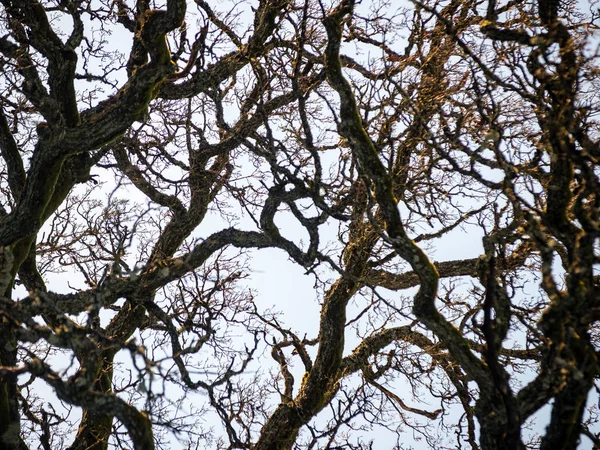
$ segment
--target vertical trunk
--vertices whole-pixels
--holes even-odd
[[[85,410],[74,442],[68,450],[107,450],[108,446],[108,440],[112,427],[113,417],[108,415],[97,413],[89,410]]]
[[[20,436],[20,418],[19,411],[17,377],[9,375],[0,376],[0,450],[13,450],[19,448]],[[17,358],[17,342],[14,335],[12,320],[0,311],[0,367],[10,368],[16,366]],[[12,248],[0,246],[0,296],[10,299],[14,278],[13,270],[14,260]]]
[[[113,416],[89,410],[84,410],[77,434],[73,443],[67,450],[108,450],[108,442],[111,432],[113,420]],[[95,390],[106,393],[112,392],[113,367],[114,350],[110,350],[102,353],[101,357],[100,368],[94,387]]]
[[[20,438],[20,421],[18,399],[18,395],[17,378],[12,376],[0,377],[0,450],[13,450],[19,448]],[[17,356],[16,347],[16,341],[11,331],[12,326],[7,322],[6,318],[0,317],[0,366],[13,367],[16,365]]]
[[[476,415],[481,427],[480,438],[480,445],[483,450],[524,450],[525,448],[522,442],[520,425],[508,419],[507,409],[501,396],[497,395],[492,398],[479,399],[476,409]]]

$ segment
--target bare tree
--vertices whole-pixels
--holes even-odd
[[[387,447],[406,448],[409,436],[429,448],[518,449],[575,449],[583,438],[600,449],[597,322],[600,318],[600,168],[598,6],[563,1],[418,0],[402,5],[384,1],[259,0],[255,2],[212,2],[194,0],[1,0],[0,82],[0,449],[42,449],[173,448],[243,448],[261,450],[301,448],[373,448],[376,430]],[[286,292],[272,310],[261,304],[261,290],[249,288],[262,252],[282,254],[314,284],[315,300]],[[288,302],[313,302],[320,312],[313,324],[284,315]],[[441,249],[463,238],[465,251],[455,258]]]

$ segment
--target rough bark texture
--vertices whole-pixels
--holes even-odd
[[[600,82],[600,59],[588,49],[597,39],[597,17],[570,3],[548,0],[532,3],[460,0],[416,1],[400,11],[388,2],[341,0],[329,5],[310,0],[260,0],[256,5],[184,0],[150,1],[0,0],[0,450],[33,448],[106,449],[111,447],[162,448],[175,434],[189,447],[272,449],[392,446],[366,440],[384,427],[400,447],[409,430],[430,447],[484,449],[577,448],[584,437],[600,448],[600,422],[593,392],[598,389],[600,189],[597,86]],[[266,250],[282,255],[313,280],[315,299],[297,298],[296,286],[287,286],[273,309],[245,280],[262,272],[252,259]],[[65,411],[37,396],[35,381],[44,382],[65,405],[83,409],[79,424],[71,424]],[[289,302],[302,302],[308,312],[314,299],[319,308],[312,327],[284,314]],[[551,404],[550,425],[524,443],[526,421]],[[70,362],[67,370],[55,368],[58,353]],[[438,257],[448,247],[469,256]],[[57,286],[55,275],[68,273],[67,286]],[[205,416],[219,424],[212,431],[203,426]],[[462,229],[465,249],[455,246]]]

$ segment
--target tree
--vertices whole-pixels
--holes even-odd
[[[598,11],[572,2],[471,0],[414,1],[402,6],[383,1],[261,0],[252,4],[182,0],[1,0],[0,62],[3,67],[0,116],[1,175],[0,252],[0,449],[43,449],[170,448],[178,438],[187,448],[372,448],[371,430],[389,430],[400,449],[408,430],[430,448],[517,449],[574,449],[584,437],[600,448],[599,414],[592,393],[598,390],[598,321],[600,317],[600,168]],[[314,282],[320,315],[313,324],[284,318],[285,298],[272,311],[259,302],[261,291],[249,289],[249,278],[259,270],[253,257],[276,250]],[[433,259],[460,232],[469,233],[465,246],[472,257]],[[203,394],[204,404],[189,405],[196,392]],[[48,403],[46,395],[58,396],[63,408]]]

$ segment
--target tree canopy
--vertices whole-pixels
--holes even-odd
[[[251,2],[187,0],[0,0],[0,449],[210,448],[268,450],[300,448],[409,448],[414,439],[420,448],[523,449],[576,449],[581,442],[600,448],[598,347],[600,311],[600,14],[596,2],[500,0],[256,0]],[[264,293],[279,277],[293,280],[267,300]],[[257,285],[256,279],[272,258],[282,262]]]

